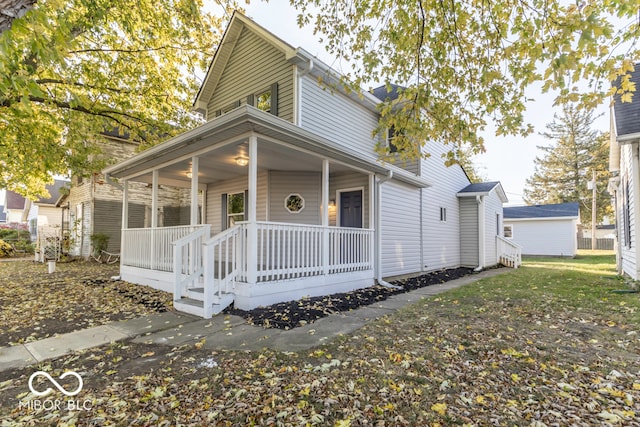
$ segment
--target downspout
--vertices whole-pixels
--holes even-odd
[[[476,272],[483,270],[485,266],[485,223],[484,219],[485,215],[484,208],[484,196],[476,195],[476,201],[478,205],[478,259],[479,265],[473,270]]]
[[[383,280],[382,275],[382,269],[381,264],[382,264],[381,241],[381,185],[393,178],[393,171],[389,170],[387,176],[377,181],[375,191],[375,205],[376,209],[375,222],[375,234],[374,232],[376,254],[375,255],[375,279],[377,284],[394,289],[403,289],[402,287],[394,285]]]

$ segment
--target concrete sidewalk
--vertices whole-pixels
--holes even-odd
[[[173,345],[197,342],[205,338],[205,348],[220,350],[258,350],[265,347],[285,351],[294,351],[308,349],[325,343],[337,336],[350,333],[360,328],[370,321],[392,313],[409,304],[477,281],[481,279],[502,274],[513,270],[506,268],[486,271],[447,282],[392,296],[386,300],[346,312],[336,313],[306,325],[289,330],[271,329],[250,325],[241,317],[229,315],[219,315],[211,319],[203,319],[184,314],[168,312],[146,316],[140,318],[117,322],[64,334],[20,345],[0,348],[0,370],[24,367],[77,351],[132,338],[133,342]]]

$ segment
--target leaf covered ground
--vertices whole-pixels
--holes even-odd
[[[176,347],[123,342],[60,358],[36,367],[57,377],[70,368],[83,374],[85,387],[75,399],[86,403],[86,411],[34,409],[27,404],[34,399],[26,384],[35,367],[0,372],[0,425],[211,425],[215,426],[276,425],[328,425],[339,426],[380,425],[510,425],[534,426],[555,425],[640,425],[640,294],[610,292],[630,287],[614,275],[611,255],[570,260],[546,259],[528,260],[523,268],[421,301],[316,349],[300,352],[278,352],[266,349],[256,352],[215,351],[215,342]]]
[[[110,281],[110,277],[117,275],[119,266],[77,261],[68,263],[57,263],[55,272],[49,275],[47,264],[25,261],[0,262],[0,343],[0,347],[38,340],[52,335],[104,324],[111,321],[133,318],[152,313],[165,311],[172,307],[172,299],[170,294],[120,281]]]

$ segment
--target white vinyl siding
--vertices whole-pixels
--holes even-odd
[[[294,106],[293,93],[293,67],[287,61],[284,54],[267,41],[250,30],[244,28],[241,33],[211,99],[208,101],[207,116],[208,120],[215,118],[215,112],[225,108],[239,100],[241,104],[245,104],[248,96],[258,94],[270,88],[273,83],[278,83],[278,116],[292,123]]]
[[[302,224],[311,224],[316,225],[320,224],[321,184],[321,174],[317,172],[295,172],[271,171],[269,175],[269,221]],[[285,207],[285,198],[294,193],[300,195],[304,200],[304,209],[296,213],[289,212]]]
[[[421,243],[420,222],[420,190],[393,180],[381,185],[381,230],[382,272],[383,277],[393,276],[417,272],[421,271],[420,247]]]
[[[459,203],[456,193],[468,185],[469,181],[460,165],[445,166],[442,156],[447,151],[447,147],[439,144],[429,143],[423,147],[422,151],[431,155],[421,160],[422,176],[432,185],[422,190],[423,226],[423,269],[427,271],[446,268],[461,266],[460,247],[460,212]],[[440,222],[440,208],[446,209],[446,222]]]
[[[513,237],[512,241],[522,246],[522,255],[574,256],[576,255],[577,247],[577,236],[576,219],[556,219],[546,220],[538,219],[511,221],[507,217],[503,223],[513,226]]]
[[[620,146],[621,160],[620,169],[620,184],[617,199],[618,207],[617,211],[618,215],[617,222],[619,228],[618,239],[620,239],[621,265],[623,273],[628,275],[635,280],[638,280],[638,267],[636,259],[637,244],[636,219],[635,207],[636,203],[635,197],[639,171],[633,167],[638,164],[633,161],[634,150],[637,150],[637,144],[626,144]],[[629,233],[623,228],[627,226],[627,222],[624,217],[625,191],[625,187],[627,180],[629,185],[628,198],[629,213],[628,218]],[[625,236],[631,234],[631,245],[626,241]]]
[[[469,198],[460,198],[459,204],[460,208],[460,229],[459,233],[460,249],[461,265],[468,267],[477,267],[479,264],[479,241],[478,218],[478,204],[475,198],[471,197]]]
[[[300,120],[301,127],[323,137],[358,151],[370,159],[378,158],[374,149],[378,139],[371,136],[377,125],[378,115],[338,92],[326,87],[313,78],[306,76],[302,78],[301,115]]]
[[[485,260],[484,267],[490,267],[495,265],[498,263],[497,256],[497,247],[496,236],[502,234],[500,229],[497,226],[496,216],[499,214],[501,219],[503,215],[503,210],[502,203],[494,188],[488,195],[484,197],[485,241]]]

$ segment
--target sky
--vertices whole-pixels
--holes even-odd
[[[532,88],[527,95],[532,101],[527,104],[526,120],[534,126],[535,133],[525,138],[519,137],[494,137],[490,131],[484,133],[486,153],[476,156],[474,162],[481,174],[491,181],[500,181],[507,194],[509,201],[508,205],[525,205],[522,197],[527,178],[534,174],[534,158],[542,154],[536,147],[540,145],[548,145],[552,142],[537,134],[545,130],[545,125],[553,120],[554,113],[560,113],[559,108],[553,106],[553,94],[541,94],[539,89]],[[332,67],[334,60],[318,41],[318,37],[313,35],[312,28],[299,28],[297,24],[297,11],[290,6],[288,1],[274,0],[268,3],[255,0],[245,7],[246,15],[288,43],[296,47],[301,47]],[[609,108],[602,105],[595,115],[603,114],[594,122],[594,128],[603,131],[609,131]]]

